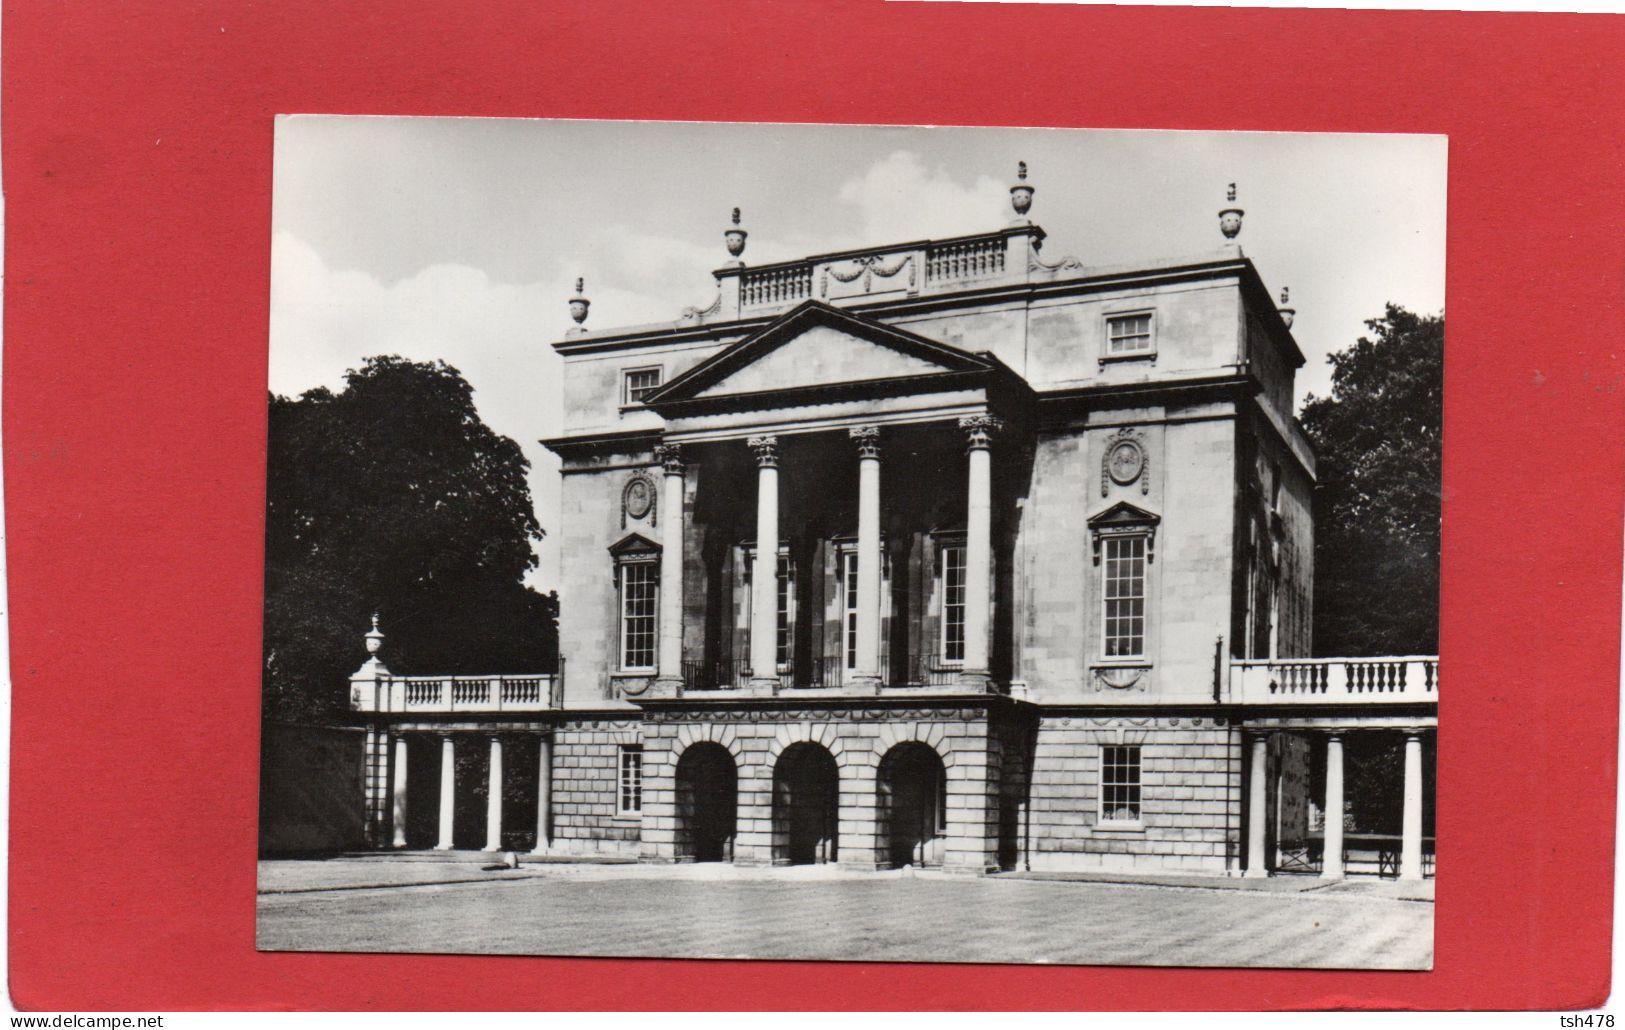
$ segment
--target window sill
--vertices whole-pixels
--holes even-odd
[[[1138,352],[1110,355],[1102,355],[1098,357],[1099,364],[1103,366],[1109,364],[1138,361],[1154,362],[1157,356],[1155,351]]]
[[[1144,822],[1097,822],[1093,828],[1093,832],[1113,834],[1143,834],[1146,829]]]
[[[616,813],[612,818],[612,822],[616,824],[635,825],[641,823],[641,813]]]
[[[658,670],[654,668],[643,668],[623,669],[616,669],[611,672],[611,676],[622,678],[654,678],[657,674]]]

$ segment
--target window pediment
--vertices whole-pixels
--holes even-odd
[[[1101,557],[1101,543],[1104,538],[1116,536],[1143,535],[1147,538],[1146,557],[1147,562],[1154,560],[1154,546],[1156,529],[1160,522],[1160,516],[1127,502],[1120,502],[1088,519],[1094,563],[1099,564]]]
[[[656,557],[661,551],[661,545],[638,533],[634,532],[626,535],[608,548],[610,554],[618,559],[634,559],[642,557]]]

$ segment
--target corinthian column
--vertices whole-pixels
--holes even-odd
[[[778,443],[776,435],[750,437],[748,442],[755,455],[759,471],[756,545],[752,578],[752,614],[750,638],[751,686],[753,691],[771,693],[777,691],[777,562],[779,546],[778,476]]]
[[[660,567],[658,653],[658,674],[655,684],[656,692],[673,697],[681,692],[684,522],[684,469],[679,446],[661,445],[655,449],[655,457],[664,467],[664,483],[661,494],[662,551]]]
[[[961,685],[975,689],[986,689],[989,682],[989,630],[991,606],[991,487],[990,448],[992,436],[1003,427],[1002,420],[988,415],[962,417],[959,424],[967,433],[968,457],[968,484],[966,538],[965,647]]]
[[[858,504],[855,667],[853,671],[853,686],[877,690],[881,683],[880,657],[881,605],[880,485],[879,428],[875,425],[851,428],[850,437],[857,443],[859,460],[859,493]]]

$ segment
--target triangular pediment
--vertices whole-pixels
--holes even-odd
[[[883,345],[831,326],[814,324],[773,349],[697,393],[700,397],[759,392],[827,383],[916,376],[944,371],[943,365]]]
[[[660,545],[639,533],[633,532],[627,534],[609,547],[610,553],[616,557],[628,557],[646,554],[658,554],[661,549]]]
[[[705,360],[644,400],[658,411],[662,404],[737,396],[797,392],[875,381],[917,380],[992,371],[998,365],[989,358],[811,300],[740,341]]]
[[[1086,520],[1090,526],[1097,529],[1118,525],[1123,526],[1141,526],[1158,523],[1159,516],[1127,502],[1120,502]]]

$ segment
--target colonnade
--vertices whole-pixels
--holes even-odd
[[[964,614],[964,658],[960,677],[961,685],[984,690],[989,680],[992,545],[991,444],[1004,423],[995,416],[982,414],[960,417],[958,424],[967,436],[966,592]],[[850,683],[878,688],[884,678],[881,663],[881,427],[861,424],[847,430],[857,449],[859,494],[858,507],[855,665]],[[683,505],[684,465],[680,445],[667,443],[655,448],[655,459],[663,465],[661,582],[656,687],[673,694],[681,687],[682,637],[683,553],[686,518]],[[780,538],[779,477],[779,437],[757,434],[746,439],[757,466],[757,507],[754,582],[773,583]],[[752,692],[771,693],[777,689],[777,596],[771,588],[753,591],[749,651]]]
[[[409,737],[440,738],[440,779],[436,851],[453,849],[456,825],[455,784],[456,752],[454,733],[402,733],[394,736],[391,810],[393,830],[392,845],[398,848],[407,847]],[[489,750],[485,851],[502,851],[503,824],[504,772],[503,734],[486,734]],[[551,802],[553,747],[551,733],[538,735],[537,838],[532,854],[547,853],[551,841]]]
[[[1405,730],[1401,834],[1398,874],[1401,880],[1423,880],[1423,780],[1422,729]],[[1345,787],[1343,738],[1350,730],[1325,731],[1326,745],[1323,852],[1321,876],[1326,879],[1342,879],[1346,874],[1344,820]],[[1247,847],[1245,877],[1267,877],[1268,756],[1269,734],[1261,732],[1251,735],[1248,799],[1246,809]]]

